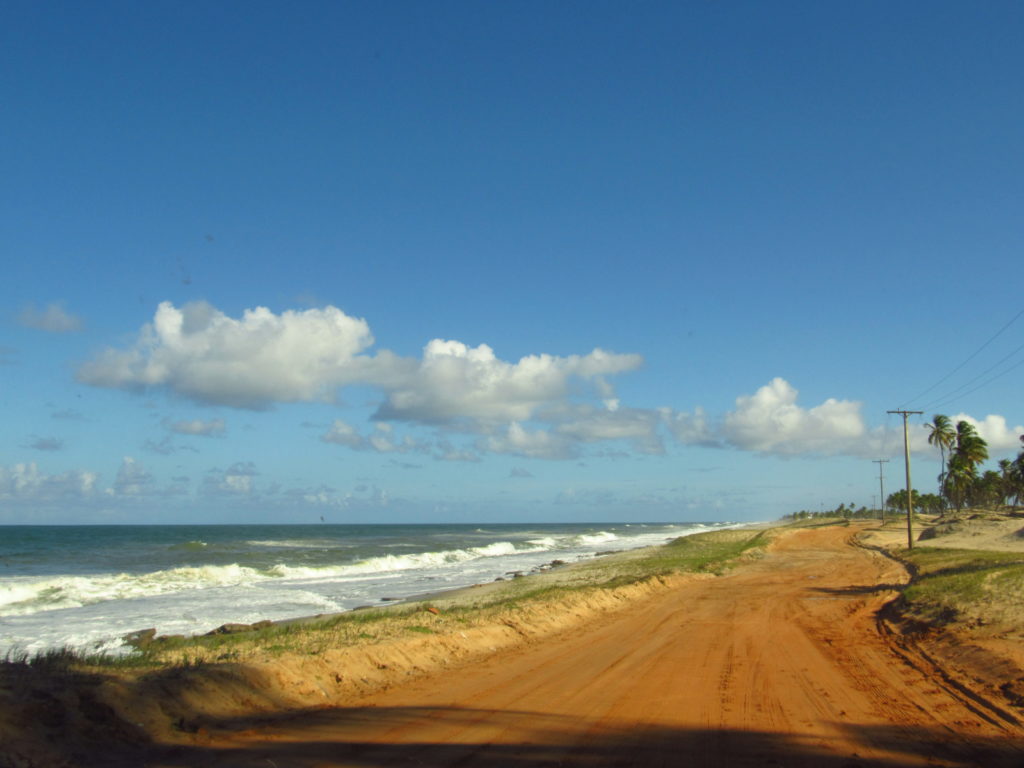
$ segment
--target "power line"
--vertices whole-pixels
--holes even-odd
[[[985,387],[990,383],[1012,371],[1024,364],[1024,358],[1008,368],[998,373],[975,387],[964,392],[963,390],[1005,362],[1019,352],[1024,349],[1024,345],[1021,345],[988,368],[956,389],[953,390],[937,400],[923,407],[926,411],[936,407],[942,407],[953,401],[958,397],[963,397]]]
[[[908,400],[906,404],[913,403],[939,386],[958,372],[986,348],[1024,314],[1024,309],[1022,309],[992,336],[970,355],[952,370],[929,387],[912,398]]]

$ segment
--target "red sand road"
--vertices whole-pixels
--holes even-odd
[[[895,594],[887,586],[907,580],[902,567],[875,551],[855,546],[849,527],[796,532],[775,543],[766,557],[719,579],[695,582],[584,628],[428,679],[421,679],[340,708],[313,710],[217,729],[206,742],[158,764],[298,768],[337,766],[729,766],[1024,766],[1024,729],[1004,705],[948,681],[913,651],[902,650],[878,623],[875,611]]]

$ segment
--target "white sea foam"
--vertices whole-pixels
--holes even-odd
[[[545,537],[543,538],[526,540],[528,544],[540,551],[548,550],[556,548],[558,544],[555,538],[549,537]]]
[[[155,625],[161,634],[197,634],[228,622],[250,623],[262,619],[276,620],[377,604],[385,597],[404,597],[489,581],[513,571],[529,571],[553,557],[568,561],[590,558],[614,541],[616,547],[629,548],[663,543],[665,539],[727,525],[703,526],[637,526],[627,535],[622,529],[578,531],[523,530],[480,540],[480,546],[387,554],[385,549],[361,560],[346,559],[340,542],[299,535],[275,540],[253,536],[250,545],[266,565],[257,568],[239,564],[173,567],[142,574],[122,573],[8,577],[0,580],[0,651],[15,647],[33,651],[65,646],[87,649],[119,647],[116,638],[130,631]],[[338,549],[338,557],[306,561],[291,552],[303,549]],[[272,547],[281,547],[279,563],[270,566],[265,557]]]
[[[159,595],[215,587],[236,586],[255,582],[264,577],[253,569],[234,564],[225,566],[186,567],[141,574],[117,574],[86,576],[60,576],[34,581],[24,581],[0,586],[0,612],[4,615],[17,615],[82,606],[101,602]]]
[[[18,615],[76,607],[107,601],[156,596],[180,592],[252,585],[271,580],[324,580],[386,574],[395,572],[452,567],[482,558],[498,558],[545,551],[557,546],[553,539],[529,543],[528,547],[519,550],[513,542],[502,541],[475,548],[380,556],[353,563],[330,566],[299,566],[279,563],[263,571],[239,565],[185,567],[140,574],[112,574],[85,576],[65,576],[0,585],[0,615]]]
[[[601,544],[612,541],[617,540],[618,536],[614,533],[603,531],[593,534],[583,534],[576,537],[576,540],[582,545],[590,545]]]
[[[351,564],[325,567],[304,567],[279,564],[269,569],[270,574],[283,577],[305,579],[339,577],[386,572],[404,571],[460,565],[480,558],[494,558],[545,551],[551,547],[537,545],[524,549],[519,549],[511,542],[496,542],[481,547],[433,552],[412,553],[404,555],[383,555]]]

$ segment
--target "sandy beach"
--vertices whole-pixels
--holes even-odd
[[[2,766],[113,765],[307,768],[333,766],[497,766],[556,765],[1017,766],[1024,764],[1024,716],[1005,691],[1024,677],[1020,643],[958,635],[955,626],[941,632],[909,631],[884,609],[910,577],[903,565],[883,551],[888,538],[900,533],[865,524],[780,530],[722,575],[680,574],[593,593],[571,591],[559,603],[512,609],[480,624],[452,621],[452,605],[481,600],[480,592],[503,588],[495,585],[432,598],[421,622],[436,621],[429,634],[312,654],[202,666],[155,678],[70,680],[64,692],[32,690],[28,707],[14,700],[16,685],[5,684]],[[540,576],[565,583],[585,579],[585,568]]]

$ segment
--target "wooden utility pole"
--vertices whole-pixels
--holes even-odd
[[[913,512],[912,493],[910,455],[907,422],[908,415],[913,414],[921,415],[924,411],[910,411],[897,409],[886,411],[890,414],[901,414],[903,418],[903,424],[905,455],[906,481],[906,490],[907,496],[906,505],[907,523],[908,549],[913,549],[913,535],[912,516]]]
[[[873,463],[879,463],[880,502],[881,521],[884,526],[885,520],[885,499],[884,492],[883,469],[883,464],[890,461],[887,459],[880,459],[878,460],[873,460]]]

